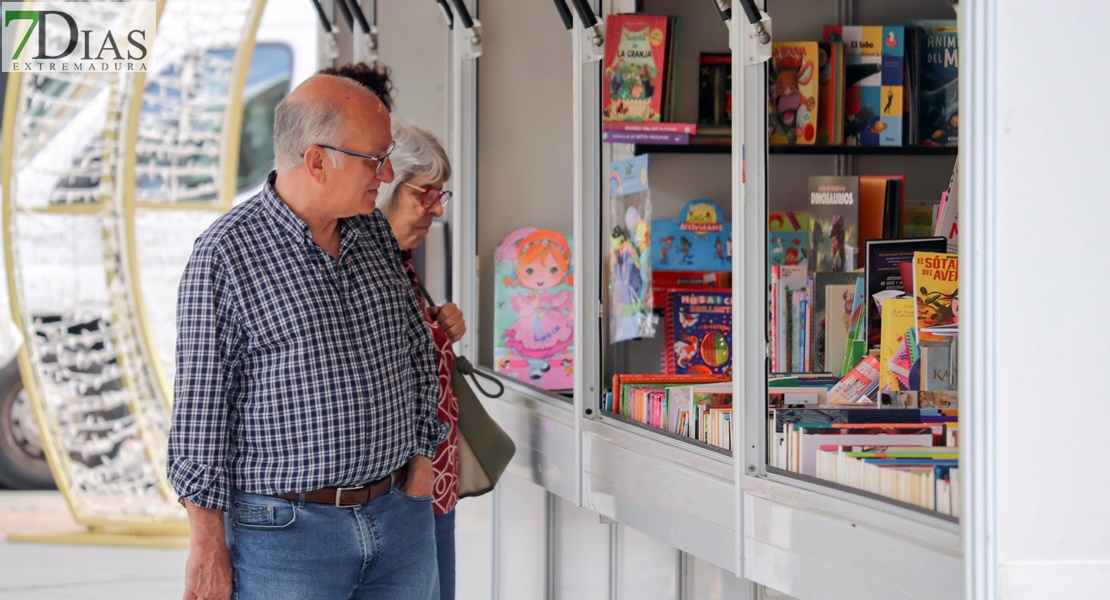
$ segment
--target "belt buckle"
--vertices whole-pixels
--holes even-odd
[[[340,487],[336,488],[335,506],[339,508],[347,508],[356,507],[360,505],[359,503],[345,505],[341,504],[341,494],[345,491],[352,491],[361,489],[366,486],[355,486],[351,487]]]

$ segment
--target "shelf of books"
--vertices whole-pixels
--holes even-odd
[[[736,487],[732,455],[731,310],[731,125],[726,111],[731,69],[728,29],[711,3],[652,0],[614,4],[615,10],[604,18],[606,36],[599,94],[592,102],[601,117],[601,158],[594,167],[604,176],[598,235],[602,241],[600,291],[602,392],[583,426],[583,505],[730,571],[736,570]],[[702,92],[702,84],[716,88]]]
[[[733,274],[743,288],[738,314],[748,330],[765,332],[738,373],[745,379],[744,474],[740,481],[746,576],[798,598],[959,597],[961,588],[959,422],[955,342],[958,338],[958,251],[955,155],[957,142],[956,25],[951,7],[941,0],[900,7],[874,0],[841,4],[815,1],[768,3],[775,35],[766,70],[744,69],[745,147],[768,149],[747,155],[745,196],[763,200],[744,204],[743,271]],[[854,15],[866,15],[866,26],[851,25]],[[852,550],[866,549],[869,559],[861,562]]]

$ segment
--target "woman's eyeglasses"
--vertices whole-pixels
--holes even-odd
[[[403,184],[421,193],[420,202],[424,209],[429,209],[437,202],[445,208],[452,196],[452,191],[443,191],[432,188],[422,188],[407,182]]]

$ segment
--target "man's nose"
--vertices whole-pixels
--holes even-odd
[[[393,170],[391,159],[387,158],[381,169],[376,176],[378,180],[384,183],[389,183],[393,181],[395,174]]]

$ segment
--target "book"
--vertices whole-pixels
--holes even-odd
[[[668,72],[673,66],[673,57],[667,56],[673,47],[672,21],[666,16],[635,14],[615,14],[606,16],[605,52],[602,67],[602,121],[638,121],[657,122],[663,120],[665,98],[668,93],[666,83],[671,76]]]
[[[953,347],[951,338],[940,342],[922,342],[920,350],[920,389],[924,391],[950,391],[955,390],[955,365]]]
[[[818,51],[817,42],[796,42],[774,41],[772,45],[772,53],[769,63],[768,140],[770,144],[815,144],[817,137],[818,115],[818,84],[817,71]]]
[[[958,23],[954,20],[910,20],[906,27],[917,29],[915,54],[917,79],[914,100],[918,144],[933,146],[957,146],[959,141],[958,96]]]
[[[868,403],[872,402],[869,396],[874,393],[878,386],[879,367],[878,360],[870,356],[866,356],[838,383],[829,391],[828,400],[830,404],[849,404]]]
[[[527,227],[512,231],[495,250],[494,365],[497,372],[548,390],[567,390],[573,388],[573,293],[568,276],[572,265],[570,240],[560,232]]]
[[[731,128],[732,114],[731,54],[723,53],[701,53],[699,59],[698,124],[703,126],[703,133],[725,133]]]
[[[823,332],[824,340],[824,355],[821,370],[833,373],[839,377],[843,375],[846,349],[848,345],[848,336],[857,284],[833,284],[825,287],[824,322]],[[856,273],[856,280],[863,280]]]
[[[794,317],[793,304],[794,292],[807,288],[809,280],[805,268],[797,266],[782,266],[774,265],[772,269],[770,292],[770,306],[771,310],[770,325],[772,372],[792,371],[794,352],[793,343],[795,339],[793,332]]]
[[[865,283],[865,278],[858,278],[853,297],[852,310],[844,353],[844,361],[841,367],[841,373],[846,374],[863,359],[867,353],[865,308],[867,303]]]
[[[958,253],[958,216],[959,176],[957,159],[953,169],[948,188],[942,199],[937,218],[934,235],[945,237],[947,241],[947,253]]]
[[[825,26],[824,41],[842,41],[845,45],[846,90],[845,95],[845,144],[864,146],[901,146],[903,142],[903,91],[905,49],[904,44],[905,29],[900,26]]]
[[[904,181],[904,176],[860,176],[859,181],[859,203],[860,243],[865,245],[868,240],[896,238],[901,237]],[[866,255],[864,255],[864,265],[866,265]]]
[[[879,391],[908,389],[908,368],[905,369],[905,379],[897,378],[897,370],[892,372],[891,363],[899,352],[910,353],[911,349],[907,347],[907,331],[912,331],[915,324],[914,298],[909,297],[886,299],[882,305],[881,333],[879,367]]]
[[[932,252],[943,252],[946,244],[942,237],[883,240],[872,240],[866,243],[866,288],[867,300],[865,308],[867,348],[877,348],[880,341],[881,315],[874,301],[875,295],[885,291],[896,291],[900,293],[904,292],[904,282],[900,266],[903,262],[912,262],[915,252],[925,251]]]
[[[836,329],[832,336],[839,342],[841,352],[845,344],[850,316],[852,295],[856,281],[859,277],[859,273],[816,273],[814,279],[814,293],[811,299],[813,308],[812,315],[812,327],[813,335],[811,339],[810,354],[812,371],[819,372],[830,370],[829,365],[836,365],[836,370],[840,369],[840,361],[828,362],[828,355],[830,335],[829,327]],[[829,290],[833,287],[839,288],[830,298]]]
[[[732,290],[705,289],[669,292],[665,318],[664,363],[665,372],[669,374],[731,374],[732,331],[731,310]]]
[[[710,288],[721,289],[731,289],[731,272],[725,271],[706,272],[690,271],[657,271],[652,273],[652,292],[653,306],[662,309],[666,304],[667,300],[666,295],[669,291]]]
[[[693,136],[697,135],[698,125],[691,123],[658,122],[607,121],[603,123],[603,131],[628,131],[662,133],[684,133]]]
[[[602,141],[610,143],[677,145],[688,145],[690,141],[690,133],[662,131],[633,131],[605,129],[602,133]]]
[[[914,252],[914,285],[916,304],[916,318],[917,336],[920,341],[939,341],[944,338],[939,333],[958,327],[958,279],[959,265],[958,256],[954,254],[935,252]]]
[[[690,201],[681,209],[678,219],[655,219],[651,221],[652,243],[652,258],[651,265],[653,272],[664,271],[731,271],[732,223],[724,219],[722,211],[715,201],[699,198]]]
[[[908,200],[904,202],[902,217],[902,236],[911,238],[928,237],[935,235],[936,212],[938,205],[936,201],[922,200]]]
[[[843,42],[820,42],[818,46],[818,101],[817,136],[816,145],[843,145],[844,129],[844,86],[845,80],[844,47]]]
[[[802,211],[778,211],[769,213],[768,220],[768,278],[772,266],[795,266],[806,267],[809,248],[808,215]]]
[[[859,178],[847,176],[810,176],[808,182],[808,212],[810,224],[810,235],[809,270],[815,272],[841,272],[854,270],[858,245],[859,219]]]

